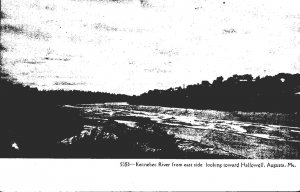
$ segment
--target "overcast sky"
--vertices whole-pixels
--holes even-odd
[[[226,78],[234,74],[271,75],[281,72],[294,73],[300,73],[300,0],[168,0],[151,0],[147,1],[131,0],[115,2],[96,0],[1,0],[2,11],[5,15],[5,19],[0,22],[4,27],[1,36],[1,42],[7,50],[2,53],[2,61],[6,70],[20,82],[41,89],[74,89],[131,94],[139,94],[150,89],[162,89],[190,84],[201,83],[202,80],[212,80],[221,75]]]

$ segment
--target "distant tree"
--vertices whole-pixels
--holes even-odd
[[[149,91],[149,92],[143,94],[135,100],[137,103],[157,105],[165,105],[177,107],[189,107],[203,109],[209,108],[213,109],[228,110],[274,111],[282,111],[280,112],[294,111],[298,108],[300,108],[299,104],[300,100],[300,74],[291,74],[281,73],[274,76],[257,77],[253,78],[251,74],[239,75],[236,74],[224,80],[224,78],[220,76],[215,79],[211,85],[208,81],[204,81],[200,84],[189,85],[185,88],[178,87],[174,89]]]

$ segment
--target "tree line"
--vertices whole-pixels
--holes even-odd
[[[222,76],[218,77],[211,83],[207,81],[203,81],[199,84],[190,85],[185,88],[180,87],[172,88],[165,90],[151,90],[138,96],[135,96],[132,100],[132,104],[155,105],[174,107],[179,107],[201,109],[233,110],[252,111],[288,112],[300,112],[300,74],[294,74],[280,73],[274,76],[257,77],[255,78],[248,74],[242,75],[233,75],[225,80]]]

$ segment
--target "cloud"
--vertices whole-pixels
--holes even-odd
[[[119,31],[119,29],[115,27],[109,26],[105,24],[99,23],[98,23],[94,25],[95,29],[103,29],[109,31]]]
[[[22,25],[16,25],[4,24],[2,25],[1,26],[1,32],[6,33],[12,33],[16,35],[24,35],[30,38],[40,39],[47,40],[51,38],[51,35],[47,33],[43,32],[38,29],[30,31],[31,30],[24,29],[26,28]]]
[[[193,0],[189,1],[177,0],[147,0],[148,7],[143,7],[139,0],[113,2],[108,0],[98,1],[82,0],[40,1],[2,0],[3,10],[7,15],[1,22],[2,37],[1,44],[7,49],[3,55],[6,68],[20,81],[27,83],[34,83],[39,87],[46,89],[66,88],[135,94],[155,88],[166,88],[187,84],[198,83],[206,79],[211,80],[220,75],[225,77],[237,73],[249,73],[255,75],[273,74],[279,72],[294,72],[299,64],[299,45],[297,41],[299,37],[299,13],[293,0],[289,4],[281,0],[275,0],[270,3],[257,0],[246,0],[242,2],[235,0],[227,0],[225,5],[220,1]],[[72,84],[76,78],[86,84]],[[71,86],[66,83],[57,85],[57,82],[70,82]]]
[[[5,19],[6,18],[6,14],[4,12],[0,11],[0,19]]]
[[[80,83],[72,82],[62,81],[58,81],[53,84],[55,85],[65,85],[69,86],[78,85],[85,85],[85,83]]]
[[[21,26],[14,26],[7,24],[3,24],[5,25],[1,25],[1,32],[7,33],[11,33],[20,34],[24,33],[23,27]]]
[[[236,33],[236,30],[232,28],[228,29],[224,29],[223,32],[225,34],[229,34]]]
[[[2,44],[1,42],[0,44],[0,51],[6,51],[7,50]]]

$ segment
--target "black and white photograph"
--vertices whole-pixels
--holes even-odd
[[[6,158],[101,158],[192,159],[300,159],[300,10],[295,1],[285,2],[281,0],[270,1],[246,0],[242,2],[232,0],[57,0],[1,0],[1,113],[0,156]]]
[[[95,0],[1,0],[1,24],[0,105],[0,160],[14,162],[10,166],[18,170],[16,162],[31,162],[43,163],[45,159],[49,164],[61,159],[67,167],[77,160],[84,160],[86,164],[106,166],[102,162],[117,162],[117,166],[138,165],[148,166],[152,163],[169,161],[169,166],[179,166],[181,162],[193,161],[208,166],[222,161],[237,162],[236,167],[242,165],[238,161],[248,160],[258,165],[262,162],[271,161],[273,167],[297,167],[292,163],[300,161],[300,3],[296,0]],[[289,161],[286,165],[277,163]],[[215,160],[205,164],[205,160]],[[37,171],[42,170],[37,168],[30,170]],[[143,164],[146,160],[150,164]]]

